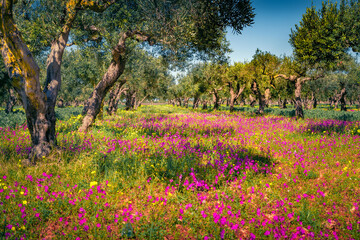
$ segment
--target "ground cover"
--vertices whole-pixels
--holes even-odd
[[[281,116],[247,116],[237,112],[232,114],[220,111],[204,112],[168,106],[144,106],[135,112],[118,111],[117,117],[104,116],[87,134],[75,132],[80,123],[80,116],[57,122],[58,147],[49,157],[43,159],[34,167],[23,167],[22,162],[30,150],[29,136],[25,125],[14,128],[6,127],[0,129],[0,212],[0,238],[17,239],[25,238],[34,239],[46,238],[63,239],[133,238],[140,239],[301,239],[360,239],[360,135],[359,122],[348,122],[337,120],[294,119]]]

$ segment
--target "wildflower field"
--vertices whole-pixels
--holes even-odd
[[[58,146],[50,156],[39,161],[36,166],[23,166],[22,162],[30,152],[30,140],[26,125],[0,128],[0,239],[125,239],[129,238],[142,239],[360,239],[360,123],[327,119],[318,120],[314,119],[296,120],[292,118],[271,115],[257,116],[236,112],[231,114],[224,111],[204,112],[168,106],[144,106],[133,112],[119,111],[116,116],[103,116],[87,134],[77,132],[81,117],[75,117],[57,122]]]

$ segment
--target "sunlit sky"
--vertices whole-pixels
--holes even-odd
[[[291,55],[292,51],[292,48],[288,41],[291,30],[295,25],[299,23],[307,7],[311,7],[313,3],[317,8],[321,7],[322,0],[253,0],[252,4],[255,9],[255,14],[256,14],[253,25],[244,29],[241,35],[234,35],[230,30],[226,37],[230,43],[230,47],[233,51],[230,55],[231,62],[250,61],[256,50],[258,48],[263,51],[268,51],[276,55]]]

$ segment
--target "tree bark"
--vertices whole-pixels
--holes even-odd
[[[134,90],[128,90],[126,93],[126,97],[125,110],[131,110],[135,109],[136,103],[136,91]]]
[[[252,86],[252,90],[253,92],[257,97],[259,101],[259,107],[257,111],[257,114],[262,114],[264,113],[265,105],[265,98],[263,94],[261,92],[256,81],[253,81]]]
[[[188,108],[189,97],[185,97],[184,100],[184,104],[185,108]]]
[[[1,52],[13,86],[15,90],[19,95],[26,114],[28,128],[30,133],[32,144],[31,152],[29,158],[35,163],[36,159],[46,156],[50,153],[52,147],[56,145],[55,122],[56,124],[55,109],[56,99],[61,82],[61,76],[60,72],[62,57],[68,38],[71,26],[76,16],[76,9],[80,3],[80,0],[69,2],[67,5],[66,16],[66,20],[59,37],[52,42],[50,52],[47,61],[47,71],[44,90],[41,90],[39,78],[40,69],[33,56],[24,41],[14,22],[12,11],[14,1],[9,0],[1,2],[1,23],[2,41]]]
[[[268,87],[265,91],[265,106],[268,107],[269,107],[270,103],[271,95],[270,90]]]
[[[230,95],[229,104],[230,108],[230,112],[233,112],[234,110],[234,104],[239,97],[241,95],[245,88],[245,86],[239,86],[241,85],[237,84],[237,89],[236,93],[233,86],[230,82],[228,83],[229,87]]]
[[[302,105],[301,96],[302,82],[301,78],[297,78],[295,84],[295,112],[296,118],[304,118],[304,114]]]
[[[110,92],[109,101],[108,105],[107,112],[109,115],[115,114],[117,111],[118,105],[121,98],[122,93],[123,93],[127,90],[128,90],[127,88],[123,88],[123,86],[125,82],[119,82],[118,86],[112,91]]]
[[[135,38],[141,41],[148,41],[150,45],[154,45],[151,41],[150,36],[147,36],[139,32],[134,30],[135,31],[129,31],[122,33],[117,44],[114,48],[112,52],[112,59],[107,71],[102,78],[102,79],[96,86],[94,90],[87,101],[84,106],[83,113],[84,117],[81,125],[78,131],[86,132],[88,129],[94,122],[96,118],[100,111],[101,106],[107,93],[113,86],[122,74],[124,72],[126,61],[126,40],[129,38]],[[124,78],[123,83],[127,82]]]
[[[64,108],[65,106],[63,99],[60,99],[58,102],[57,107],[60,108]]]
[[[134,109],[136,109],[141,106],[142,103],[147,99],[148,95],[146,95],[143,97],[144,98],[139,101],[137,101],[134,107]]]
[[[340,93],[339,100],[340,101],[341,111],[347,111],[345,98],[346,94],[347,94],[346,89],[347,88],[343,87]]]
[[[217,110],[218,110],[220,106],[219,102],[220,100],[219,95],[217,89],[213,89],[213,93],[212,91],[213,97],[214,109]]]
[[[200,101],[199,96],[195,95],[193,103],[193,109],[198,108],[199,102]]]
[[[287,76],[283,74],[279,74],[275,77],[281,77],[287,80],[289,80],[293,82],[295,82],[295,91],[294,93],[295,97],[294,101],[295,109],[295,114],[297,119],[300,118],[304,118],[303,105],[302,107],[301,94],[302,84],[307,81],[312,80],[312,79],[315,80],[319,78],[323,77],[323,73],[321,73],[316,76],[317,77],[310,78],[312,77],[297,76],[293,75]]]
[[[13,113],[13,107],[14,107],[16,103],[16,98],[17,100],[14,89],[12,88],[10,88],[9,91],[9,98],[6,105],[5,111],[7,114],[12,113]]]
[[[203,102],[202,110],[207,110],[208,109],[207,102],[205,99]]]
[[[250,104],[249,103],[250,107],[255,107],[256,102],[256,98],[254,97],[250,94],[249,96]]]
[[[288,108],[287,107],[287,99],[283,99],[283,101],[280,97],[279,100],[279,108],[284,109]]]
[[[313,91],[312,94],[312,107],[313,109],[317,108],[317,99]]]

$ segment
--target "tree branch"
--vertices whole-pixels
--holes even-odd
[[[13,54],[20,67],[24,71],[24,75],[27,79],[32,77],[37,78],[40,70],[36,62],[27,46],[22,38],[22,37],[14,22],[12,11],[13,5],[14,0],[3,0],[0,5],[1,9],[1,31],[3,35],[3,38],[12,54]]]
[[[292,82],[296,81],[297,77],[298,79],[298,76],[292,75],[288,76],[284,74],[278,74],[274,76],[274,78],[278,78],[281,77],[287,80],[294,81]]]

